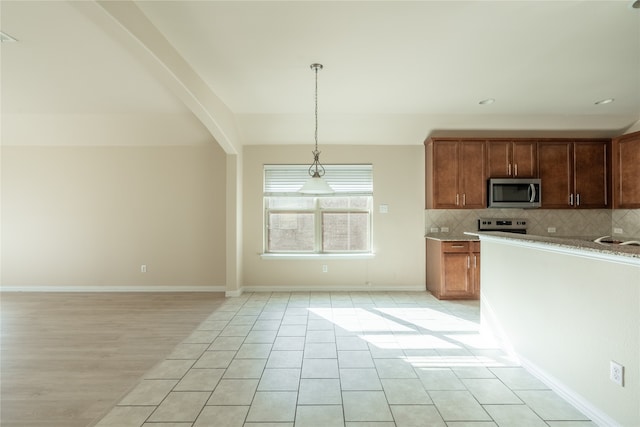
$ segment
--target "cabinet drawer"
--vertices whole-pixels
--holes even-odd
[[[442,242],[442,251],[446,253],[469,252],[469,242],[465,241],[451,241],[449,242]]]

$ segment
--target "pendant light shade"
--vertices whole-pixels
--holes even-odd
[[[315,63],[310,66],[315,72],[315,148],[313,152],[314,160],[309,169],[309,173],[310,177],[300,190],[297,192],[305,194],[332,194],[334,191],[324,179],[325,169],[322,165],[319,160],[320,151],[318,151],[318,71],[323,68],[322,64]]]
[[[299,192],[305,194],[331,194],[335,192],[324,179],[318,174],[314,172],[314,175],[306,181],[304,185],[300,188]]]

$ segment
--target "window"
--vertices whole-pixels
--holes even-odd
[[[308,165],[264,165],[265,253],[308,254],[341,254],[370,253],[372,236],[372,165],[327,165],[325,178],[336,192],[329,195],[303,195],[296,192],[308,178]]]

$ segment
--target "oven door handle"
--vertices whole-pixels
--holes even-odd
[[[529,196],[529,202],[533,203],[535,201],[536,195],[536,191],[535,186],[532,182],[529,186],[528,192]]]

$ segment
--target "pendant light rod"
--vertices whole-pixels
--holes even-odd
[[[318,63],[313,63],[310,67],[315,73],[315,95],[314,100],[315,106],[314,110],[315,120],[315,131],[314,136],[315,144],[315,148],[313,152],[314,160],[312,164],[309,169],[309,174],[313,177],[317,176],[321,177],[325,174],[325,170],[319,160],[320,151],[318,149],[318,72],[323,69],[323,65]]]
[[[315,111],[314,109],[315,117],[315,149],[317,152],[318,140],[318,72],[323,69],[323,65],[318,63],[314,63],[309,67],[315,71]]]
[[[315,125],[314,139],[315,143],[312,153],[314,159],[308,170],[310,177],[299,191],[300,193],[307,194],[332,194],[334,191],[322,177],[325,175],[325,169],[319,161],[320,152],[318,149],[318,72],[323,69],[323,65],[318,63],[313,63],[310,67],[315,73],[315,92],[314,103]]]

